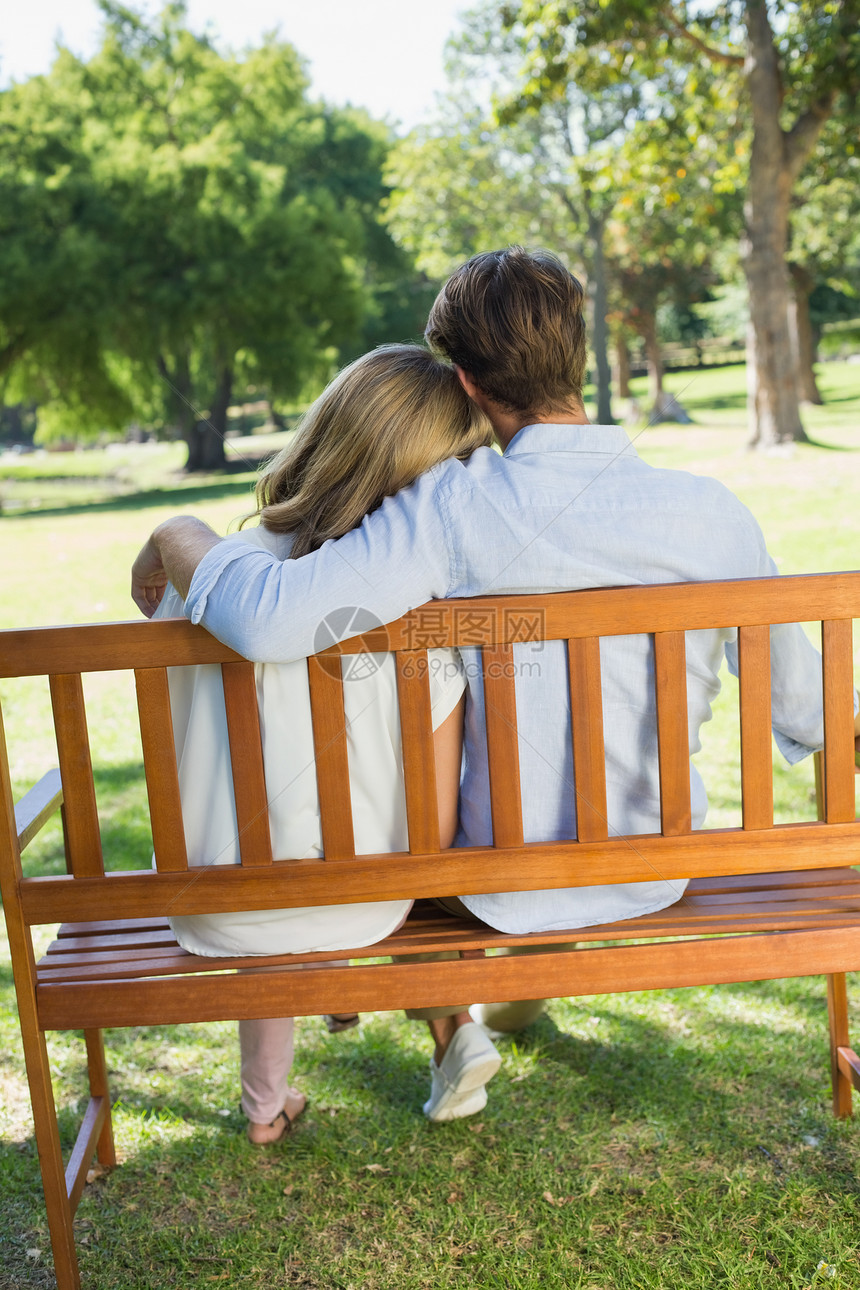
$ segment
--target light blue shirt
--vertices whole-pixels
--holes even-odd
[[[388,623],[429,599],[771,575],[777,572],[752,513],[717,480],[644,464],[620,427],[540,424],[521,429],[502,456],[485,447],[467,461],[447,460],[386,501],[358,528],[303,558],[283,561],[238,539],[228,539],[209,552],[194,574],[185,613],[241,654],[257,661],[295,660],[356,632],[355,608]],[[515,646],[516,685],[525,841],[547,841],[575,837],[576,827],[564,643]],[[640,635],[601,641],[609,835],[660,831],[652,645]],[[457,893],[476,915],[500,930],[512,933],[582,927],[658,910],[680,898],[686,884],[656,880],[624,885],[496,894]],[[797,761],[823,743],[820,657],[797,625],[772,629],[773,723],[776,741],[789,761]],[[482,683],[477,656],[463,650],[469,684],[458,845],[483,845],[492,841]],[[723,657],[736,670],[734,632],[687,633],[690,753],[699,749],[699,727],[709,718]],[[693,825],[700,828],[708,806],[703,784],[691,765]]]

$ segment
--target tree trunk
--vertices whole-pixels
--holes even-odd
[[[278,430],[282,430],[286,428],[286,423],[283,417],[275,408],[271,400],[267,400],[268,412],[268,418],[269,424],[275,426]]]
[[[227,412],[231,399],[233,379],[233,370],[229,364],[224,364],[218,370],[217,385],[208,418],[197,420],[185,435],[188,451],[188,457],[185,467],[186,472],[223,470],[225,463],[224,445],[227,425]]]
[[[817,360],[816,341],[810,317],[809,298],[816,282],[807,269],[793,262],[788,262],[792,288],[792,297],[789,313],[789,323],[796,361],[798,391],[801,402],[821,406],[824,401],[818,388],[814,366]]]
[[[616,395],[621,399],[631,399],[630,378],[630,351],[625,332],[619,328],[614,335],[614,347],[616,360],[613,377]]]
[[[640,307],[636,314],[637,328],[644,342],[648,369],[649,385],[649,393],[652,409],[649,419],[651,425],[661,421],[672,421],[684,424],[690,423],[691,419],[683,407],[663,386],[664,367],[661,349],[657,333],[656,315],[653,309]]]
[[[172,370],[164,354],[158,354],[157,367],[160,375],[170,391],[166,401],[172,426],[177,436],[187,440],[196,421],[197,415],[191,398],[192,394],[189,357],[186,351],[177,355]]]
[[[606,317],[608,310],[608,298],[607,275],[603,243],[605,223],[605,217],[596,216],[587,208],[588,232],[590,247],[590,291],[592,306],[592,328],[591,345],[595,362],[595,378],[597,402],[596,420],[599,425],[614,424],[611,403],[611,373],[608,355],[608,328]]]
[[[644,342],[648,369],[649,397],[656,412],[662,400],[664,371],[662,355],[657,335],[656,317],[652,310],[640,309],[638,317],[640,332]]]
[[[746,22],[748,34],[747,76],[753,120],[753,134],[742,253],[750,300],[750,327],[748,333],[748,407],[752,446],[765,449],[779,443],[807,439],[801,420],[788,320],[789,290],[786,263],[789,200],[792,182],[785,137],[780,125],[781,89],[777,55],[768,18],[766,0],[746,0]]]

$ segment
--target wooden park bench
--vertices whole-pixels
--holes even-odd
[[[2,752],[2,887],[56,1274],[61,1290],[80,1286],[72,1220],[94,1153],[105,1167],[115,1163],[102,1029],[292,1014],[309,1015],[523,998],[572,996],[827,974],[833,1104],[837,1116],[850,1114],[852,1085],[860,1088],[860,1062],[849,1046],[845,972],[860,968],[860,877],[850,867],[858,857],[853,748],[852,618],[860,618],[860,572],[746,581],[608,589],[506,598],[435,605],[436,645],[461,644],[470,606],[489,624],[483,648],[494,845],[439,851],[428,685],[409,617],[308,661],[325,861],[272,857],[252,666],[198,628],[180,620],[0,632],[0,678],[49,676],[59,764],[13,808],[5,743]],[[531,611],[538,611],[545,638],[567,640],[579,832],[576,840],[523,845],[511,644]],[[354,858],[339,653],[396,650],[406,782],[409,852]],[[201,663],[222,664],[241,843],[241,865],[188,869],[184,845],[165,667]],[[606,835],[599,637],[653,632],[662,816],[662,832],[628,838]],[[165,915],[409,898],[420,900],[404,927],[384,942],[337,956],[351,961],[333,966],[330,954],[233,959],[197,958],[178,948]],[[739,627],[742,827],[691,830],[684,630]],[[820,819],[774,825],[768,624],[821,621],[824,665],[825,746],[819,775]],[[157,869],[121,870],[122,856],[103,855],[81,674],[133,668]],[[421,897],[638,881],[655,876],[693,879],[686,895],[668,910],[612,925],[532,936],[510,936],[444,914]],[[45,1034],[58,1028],[84,1031],[91,1092],[79,1136],[66,1165],[62,1160]],[[61,806],[68,873],[23,877],[21,851]],[[428,962],[371,962],[381,956],[456,949],[458,958]],[[47,952],[37,963],[30,932],[42,924],[61,925]],[[495,956],[494,946],[529,943],[546,949],[526,956]],[[236,971],[266,965],[261,974]]]

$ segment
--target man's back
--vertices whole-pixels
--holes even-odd
[[[229,541],[207,556],[193,582],[188,604],[193,616],[238,650],[258,659],[310,652],[314,629],[334,607],[357,604],[386,621],[431,598],[562,590],[594,586],[762,576],[776,572],[756,522],[743,505],[718,482],[676,471],[656,470],[643,463],[619,427],[538,424],[521,429],[502,456],[482,448],[466,462],[448,461],[387,502],[358,529],[302,560],[256,569],[247,558],[237,575]],[[525,837],[534,841],[576,836],[569,710],[557,700],[565,692],[567,660],[562,645],[514,647]],[[659,826],[652,646],[642,637],[622,637],[602,646],[609,832],[652,832]],[[463,897],[466,905],[491,925],[510,932],[589,925],[661,908],[679,898],[683,885],[663,883],[656,874],[654,882],[621,887]],[[774,633],[774,724],[784,752],[794,761],[821,742],[820,664],[816,653],[798,627],[787,627]],[[483,687],[476,659],[464,652],[470,694],[461,800],[461,845],[478,844],[491,840]],[[702,632],[688,636],[690,752],[697,750],[699,726],[709,717],[725,646],[732,664],[732,633]],[[703,821],[707,799],[693,770],[693,825]],[[219,587],[215,613],[206,611],[209,592]]]

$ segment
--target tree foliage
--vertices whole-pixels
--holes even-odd
[[[750,295],[751,323],[749,361],[752,374],[751,413],[754,441],[764,446],[782,439],[802,437],[788,325],[787,225],[790,194],[825,122],[838,111],[850,112],[856,122],[856,103],[860,80],[860,31],[855,0],[769,0],[722,0],[717,4],[688,5],[684,0],[575,0],[525,0],[505,5],[507,21],[522,24],[526,39],[519,100],[522,105],[550,101],[577,73],[583,53],[595,50],[594,64],[606,77],[624,78],[632,67],[646,72],[674,61],[687,69],[687,86],[692,96],[704,68],[722,75],[741,95],[750,124],[749,161],[744,173],[745,195],[744,263]]]
[[[0,95],[0,363],[12,374],[11,394],[40,401],[43,426],[77,432],[124,425],[134,417],[179,428],[188,442],[190,468],[221,465],[227,408],[237,393],[263,389],[273,398],[294,398],[328,373],[340,349],[358,349],[366,333],[382,325],[410,267],[379,221],[388,131],[362,114],[309,102],[302,61],[292,47],[271,37],[241,56],[221,53],[187,27],[184,4],[169,4],[154,23],[112,0],[103,0],[105,26],[102,46],[87,63],[62,50],[51,72]]]

